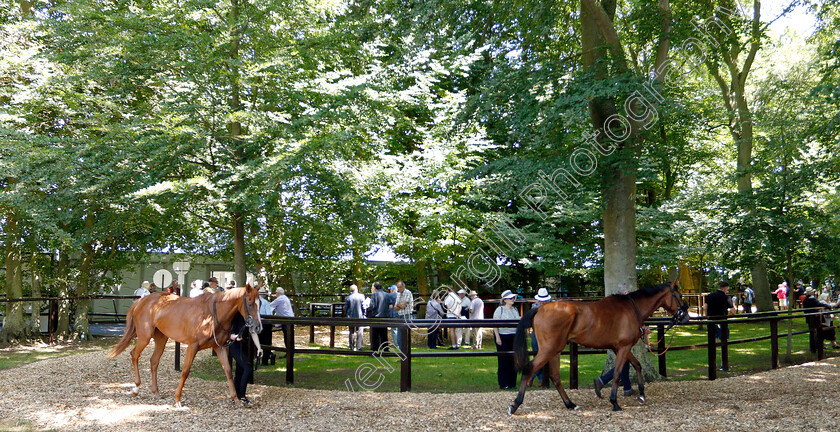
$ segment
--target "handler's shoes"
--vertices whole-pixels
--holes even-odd
[[[250,400],[246,397],[242,398],[240,398],[241,406],[244,408],[250,408],[253,406]]]
[[[596,395],[598,398],[602,398],[601,391],[604,386],[601,382],[599,378],[595,378],[594,381],[594,386]]]

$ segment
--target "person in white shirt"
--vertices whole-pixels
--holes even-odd
[[[481,320],[485,319],[484,314],[484,303],[482,299],[478,297],[477,292],[472,289],[469,294],[471,301],[469,308],[470,316],[470,320]],[[473,349],[481,349],[483,344],[483,330],[481,327],[472,329],[474,334],[473,343]]]
[[[470,318],[470,304],[472,304],[467,296],[467,291],[463,288],[458,291],[458,297],[461,301],[461,316],[457,318],[464,320]],[[458,328],[458,346],[463,346],[466,348],[470,348],[470,334],[473,330],[470,328]]]
[[[150,294],[149,287],[150,289],[151,284],[147,281],[143,281],[141,285],[141,287],[134,291],[134,296],[138,296],[138,297],[142,298]]]
[[[275,357],[274,353],[268,348],[272,345],[272,336],[273,326],[268,325],[264,325],[261,332],[257,335],[261,346],[265,349],[268,355],[262,356],[262,365],[268,365],[271,359]],[[255,288],[259,288],[259,314],[262,316],[268,316],[272,315],[273,311],[266,297],[269,293],[267,287],[264,287],[262,283],[252,281],[250,284]]]
[[[282,317],[295,317],[295,311],[292,307],[292,302],[286,295],[286,291],[281,287],[277,287],[275,293],[277,296],[269,305],[274,312],[274,315]],[[280,324],[280,329],[283,333],[283,343],[289,340],[289,335],[287,332],[290,328],[285,324]],[[283,358],[284,356],[279,357]]]
[[[203,285],[203,281],[201,280],[194,280],[191,285],[191,289],[189,293],[189,298],[194,298],[204,294]]]
[[[452,288],[447,286],[442,286],[441,288],[446,287],[447,293],[444,299],[444,307],[446,311],[447,319],[454,320],[460,319],[461,311],[461,299],[454,293]],[[458,337],[457,332],[455,328],[449,328],[449,334],[451,345],[449,349],[454,350],[459,348]]]

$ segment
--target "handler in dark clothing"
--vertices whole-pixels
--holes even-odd
[[[706,295],[705,299],[705,303],[703,307],[703,314],[712,319],[720,319],[725,318],[728,312],[736,313],[731,299],[727,294],[729,284],[725,281],[721,281],[717,291]],[[715,334],[716,339],[720,340],[722,335],[727,341],[729,337],[728,325],[724,324],[716,325]]]
[[[380,282],[375,282],[372,287],[371,302],[368,311],[370,318],[389,318],[390,314],[387,296],[383,290]],[[370,332],[371,350],[378,351],[382,344],[388,342],[387,327],[376,327],[372,326]]]
[[[252,373],[253,366],[245,351],[246,343],[243,338],[246,332],[249,333],[257,349],[257,357],[261,359],[263,352],[257,334],[249,331],[250,330],[241,314],[236,313],[232,322],[230,338],[232,342],[229,347],[230,358],[236,361],[236,365],[234,377],[234,385],[238,397],[244,407],[251,407],[251,402],[246,396],[246,390],[248,382]]]
[[[831,341],[834,349],[840,348],[837,343],[836,339],[835,328],[824,325],[819,316],[808,316],[808,322],[810,333],[809,343],[810,351],[814,354],[817,350],[817,344],[827,340]],[[802,303],[803,308],[823,308],[830,309],[831,306],[816,299],[814,295],[815,291],[810,287],[805,290],[805,298]],[[817,341],[817,334],[816,330],[822,326],[822,340]]]

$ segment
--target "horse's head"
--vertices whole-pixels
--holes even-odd
[[[664,306],[673,316],[673,320],[669,327],[669,328],[674,325],[687,323],[689,319],[688,310],[688,305],[683,300],[677,284],[677,280],[670,283],[668,288],[669,294],[667,294]]]
[[[259,311],[259,298],[258,287],[253,287],[248,283],[244,289],[242,300],[239,309],[239,311],[246,320],[246,324],[249,328],[251,333],[258,333],[262,331],[262,326]]]

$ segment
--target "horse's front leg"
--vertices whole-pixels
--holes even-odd
[[[628,352],[628,361],[630,361],[636,371],[637,375],[638,383],[638,389],[639,393],[638,400],[641,405],[645,405],[646,401],[644,389],[644,381],[640,362],[637,359],[632,352]]]
[[[198,343],[196,342],[188,345],[185,355],[184,363],[180,381],[175,396],[176,402],[174,407],[179,408],[181,407],[181,397],[184,384],[190,373],[190,369],[196,354],[198,351]]]
[[[221,364],[225,374],[229,387],[230,395],[234,402],[237,400],[237,396],[232,374],[231,366],[229,358],[229,348],[219,348],[218,346],[214,346],[214,352],[216,352],[218,358]]]
[[[618,384],[620,380],[621,373],[630,353],[630,347],[633,345],[629,345],[616,350],[616,357],[614,369],[614,373],[610,396],[610,402],[612,403],[614,412],[622,409],[617,402],[617,398]]]

